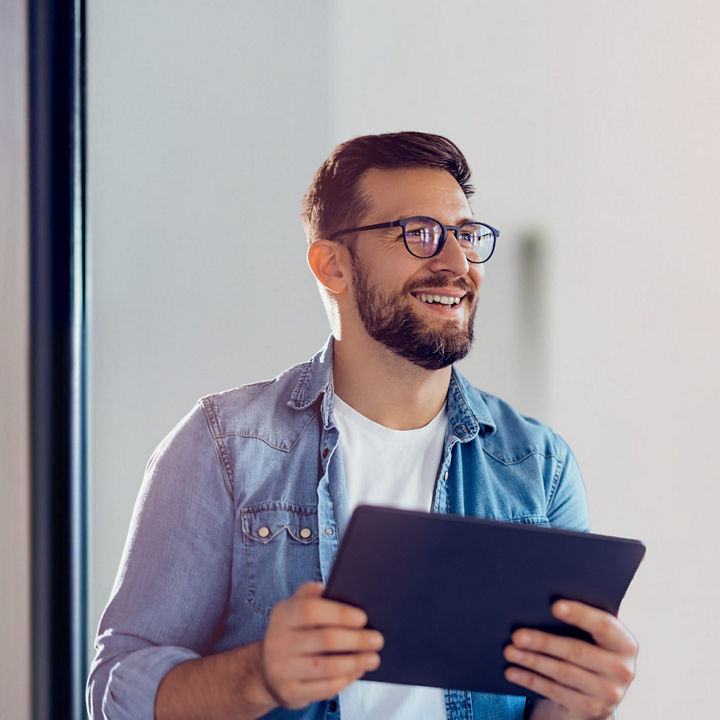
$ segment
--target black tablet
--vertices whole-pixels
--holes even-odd
[[[615,614],[646,549],[640,541],[566,530],[362,505],[355,510],[343,538],[325,590],[326,597],[361,607],[368,614],[369,626],[380,630],[385,638],[380,667],[362,679],[494,693],[533,696],[532,692],[506,681],[503,650],[515,628],[529,627],[592,641],[586,633],[554,619],[549,608],[557,598],[575,599]]]

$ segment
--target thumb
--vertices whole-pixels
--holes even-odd
[[[295,592],[295,597],[320,597],[325,589],[325,585],[321,582],[311,581],[302,584]]]

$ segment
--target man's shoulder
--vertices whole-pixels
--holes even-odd
[[[281,396],[288,400],[309,362],[305,362],[292,366],[273,378],[264,379],[211,393],[200,398],[201,404],[209,403],[219,408],[230,409],[237,406],[244,409],[255,402],[266,402],[273,396]]]
[[[476,415],[480,423],[486,427],[481,436],[485,452],[504,462],[514,462],[528,454],[537,453],[558,458],[565,456],[569,449],[566,442],[554,429],[544,422],[519,411],[510,403],[495,395],[475,386],[457,372],[457,376],[468,404]]]
[[[243,385],[204,396],[199,401],[215,436],[241,435],[257,437],[283,447],[287,444],[289,436],[295,436],[294,429],[306,425],[309,418],[318,414],[313,406],[299,407],[295,400],[312,368],[314,358],[291,367],[273,378]]]

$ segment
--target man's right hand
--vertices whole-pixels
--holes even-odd
[[[367,672],[376,669],[381,661],[378,652],[383,646],[383,637],[378,631],[366,629],[367,617],[363,611],[352,606],[321,597],[325,585],[318,582],[309,582],[302,585],[293,596],[277,604],[271,614],[262,645],[262,671],[267,689],[276,702],[288,709],[298,709],[314,702],[330,698]]]

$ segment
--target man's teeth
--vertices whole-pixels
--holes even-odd
[[[438,303],[450,306],[456,305],[460,302],[461,298],[450,296],[443,296],[436,294],[434,295],[421,293],[416,295],[417,298],[426,303]]]

